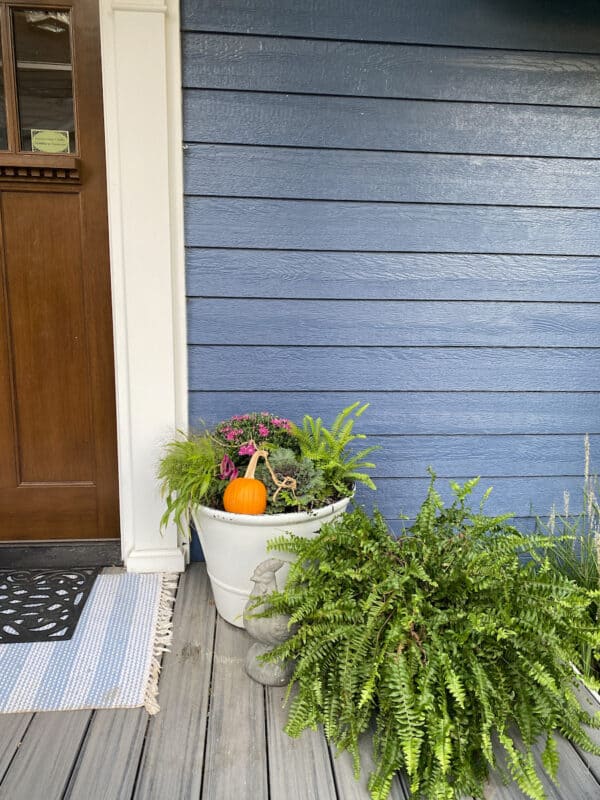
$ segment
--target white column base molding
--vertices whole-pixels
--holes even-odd
[[[127,571],[137,573],[160,572],[176,573],[185,571],[185,562],[184,555],[181,550],[177,548],[165,550],[134,550],[129,553],[126,559]]]

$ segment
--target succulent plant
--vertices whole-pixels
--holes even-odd
[[[298,456],[292,449],[280,448],[269,454],[269,461],[271,468],[279,480],[286,478],[293,478],[296,482],[296,489],[283,488],[278,490],[267,467],[264,463],[257,466],[256,477],[266,485],[270,501],[268,510],[272,513],[277,513],[306,510],[321,506],[326,499],[326,486],[322,471],[307,457]]]

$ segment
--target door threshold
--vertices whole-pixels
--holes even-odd
[[[87,541],[77,540],[56,541],[58,540],[24,542],[20,541],[0,543],[0,569],[29,569],[50,568],[63,569],[85,567],[121,566],[123,562],[121,555],[121,543],[119,539],[110,540],[102,539],[96,539]]]

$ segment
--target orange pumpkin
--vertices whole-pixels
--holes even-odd
[[[267,455],[266,451],[256,450],[249,463],[244,477],[238,477],[231,481],[226,488],[223,497],[224,508],[228,512],[242,514],[257,515],[265,513],[267,503],[267,489],[263,482],[254,477],[255,471],[259,458]]]

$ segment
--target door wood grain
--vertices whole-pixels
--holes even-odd
[[[69,7],[70,18],[77,153],[56,156],[19,151],[19,137],[14,135],[18,123],[18,96],[14,84],[7,87],[10,153],[0,153],[0,541],[83,539],[116,539],[119,535],[118,496],[113,353],[98,12],[94,0],[82,0]],[[4,30],[12,24],[9,4],[0,3],[0,17]],[[3,60],[14,59],[11,36],[3,35]],[[14,81],[14,70],[7,69],[4,74]]]

